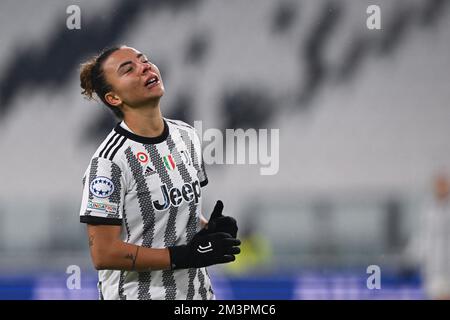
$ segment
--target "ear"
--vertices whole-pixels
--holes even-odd
[[[114,93],[112,92],[107,92],[109,93],[105,94],[105,100],[111,105],[117,107],[121,105],[122,103],[122,102],[121,98]]]

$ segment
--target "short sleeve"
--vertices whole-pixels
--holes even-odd
[[[96,157],[92,159],[83,179],[83,188],[82,201],[80,211],[80,222],[85,223],[99,225],[121,225],[123,214],[123,204],[125,193],[125,180],[123,177],[122,171],[116,163],[104,158]]]

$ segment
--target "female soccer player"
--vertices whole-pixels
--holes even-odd
[[[84,95],[91,99],[96,95],[122,120],[110,133],[94,154],[85,174],[80,219],[87,227],[91,257],[99,275],[98,287],[101,299],[215,299],[206,266],[233,261],[240,251],[236,222],[233,218],[222,215],[223,203],[218,201],[208,222],[201,214],[201,188],[208,182],[203,164],[200,140],[193,127],[181,121],[171,120],[161,117],[160,100],[165,91],[160,71],[145,55],[131,47],[123,46],[106,50],[82,65],[80,79]]]

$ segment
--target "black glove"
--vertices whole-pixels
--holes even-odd
[[[229,216],[222,216],[223,206],[224,208],[222,201],[218,200],[214,208],[210,218],[207,225],[207,229],[209,233],[222,232],[228,233],[234,238],[236,238],[238,229],[236,220]]]
[[[193,239],[186,245],[168,247],[171,261],[171,269],[199,268],[222,263],[227,263],[235,260],[235,254],[241,253],[239,248],[240,242],[238,239],[232,238],[229,234],[221,232],[215,233],[210,233],[204,229],[194,235]]]

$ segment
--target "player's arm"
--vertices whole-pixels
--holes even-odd
[[[208,221],[200,212],[200,224],[202,229],[205,228],[205,227],[208,223]]]
[[[93,262],[96,269],[148,271],[153,270],[197,268],[217,264],[230,262],[235,260],[235,255],[240,253],[239,245],[240,241],[231,237],[229,234],[221,232],[210,233],[203,230],[194,235],[191,241],[184,245],[173,246],[166,248],[149,248],[135,245],[123,242],[120,238],[121,226],[101,225],[94,225],[88,224],[88,231],[90,251]]]
[[[132,270],[139,271],[160,270],[171,269],[169,250],[166,248],[149,248],[123,242],[120,238],[121,226],[101,225],[94,225],[88,224],[87,227],[91,257],[93,261],[94,265],[97,270],[107,269],[112,270]]]

